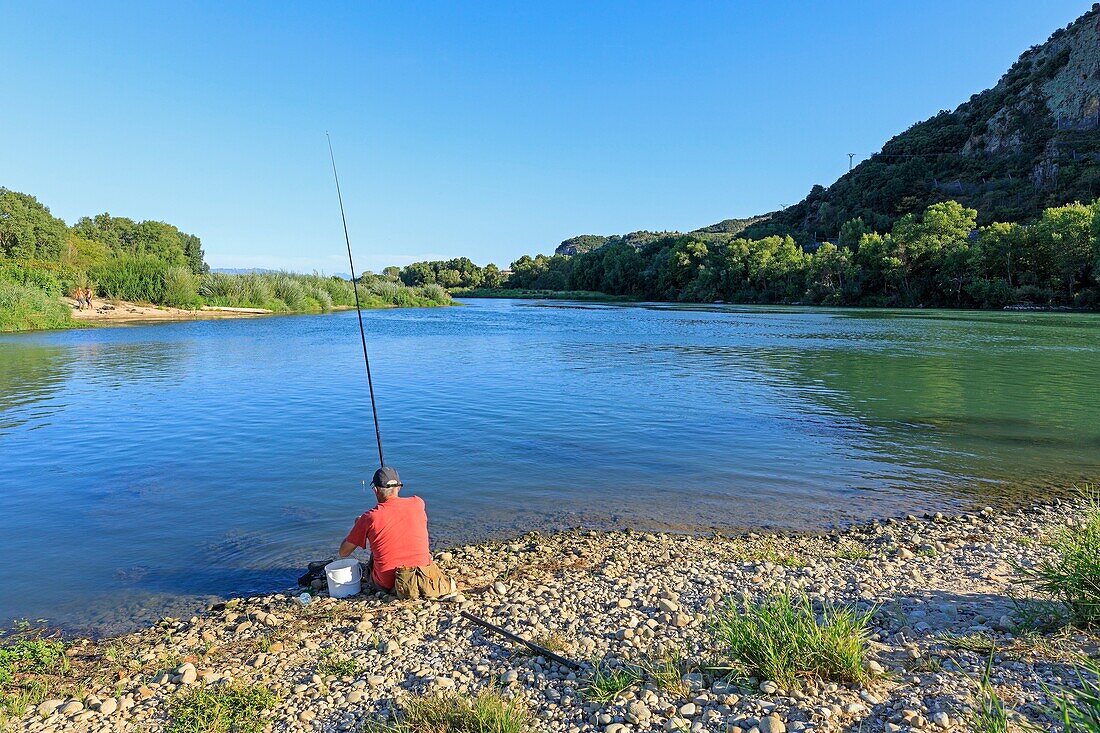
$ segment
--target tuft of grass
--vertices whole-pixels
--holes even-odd
[[[1078,687],[1064,688],[1057,694],[1055,708],[1051,711],[1066,733],[1100,733],[1100,664],[1091,660],[1083,668],[1079,667],[1076,671]]]
[[[743,545],[740,549],[739,555],[741,560],[747,562],[768,563],[778,566],[791,568],[798,567],[803,567],[809,564],[805,558],[779,547],[773,538],[767,538],[751,545]]]
[[[1086,627],[1100,624],[1100,493],[1086,486],[1083,492],[1086,504],[1084,515],[1073,529],[1065,528],[1049,540],[1054,556],[1041,560],[1032,567],[1019,566],[1017,570],[1019,577],[1041,595],[1062,608],[1069,623],[1075,626]]]
[[[583,697],[587,700],[604,704],[610,703],[625,691],[643,680],[643,673],[641,669],[633,667],[626,667],[610,669],[601,664],[597,664],[592,674],[586,681],[582,690]]]
[[[560,653],[566,651],[568,647],[568,641],[564,636],[558,633],[548,633],[533,637],[531,641],[536,645],[540,646],[553,652]],[[514,653],[519,656],[537,656],[537,652],[525,646],[516,645]]]
[[[992,652],[989,657],[981,679],[976,682],[978,692],[976,700],[976,704],[969,717],[970,729],[976,733],[1010,733],[1009,709],[999,695],[991,680],[993,657]]]
[[[452,693],[437,693],[408,698],[401,703],[402,717],[396,722],[368,721],[363,728],[364,733],[525,733],[531,729],[534,719],[528,707],[519,699],[504,699],[497,691],[483,690],[473,698]]]
[[[352,659],[346,658],[339,659],[332,656],[326,656],[316,665],[316,673],[322,676],[351,677],[358,675],[361,670],[360,665]]]
[[[830,555],[833,559],[849,561],[856,561],[870,559],[876,555],[868,548],[860,545],[840,547]]]
[[[712,623],[715,638],[734,663],[734,669],[746,676],[758,676],[789,688],[802,679],[844,682],[865,682],[868,678],[864,663],[868,654],[869,624],[873,611],[860,613],[851,608],[827,606],[818,619],[808,596],[780,594],[757,605],[738,605],[731,602],[716,617]]]
[[[688,667],[681,653],[677,651],[664,651],[642,660],[640,666],[644,676],[656,685],[659,689],[679,697],[684,697],[690,692],[690,688],[683,680],[684,674],[688,672]]]
[[[956,649],[988,656],[994,654],[1000,650],[995,639],[986,634],[977,633],[962,635],[947,633],[940,638],[947,645]]]
[[[269,688],[259,685],[236,684],[218,687],[202,686],[189,689],[173,698],[168,709],[169,723],[167,729],[168,733],[256,733],[266,726],[261,714],[275,707],[279,699]]]

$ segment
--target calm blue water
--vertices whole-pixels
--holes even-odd
[[[873,311],[472,301],[465,308],[369,311],[367,323],[387,457],[428,506],[437,546],[528,530],[579,526],[683,529],[821,528],[885,514],[972,506],[1006,497],[1041,496],[1073,482],[1100,477],[1100,317],[1090,315]],[[291,585],[307,561],[329,554],[370,501],[360,482],[372,473],[376,457],[354,312],[328,315],[179,323],[0,337],[0,618],[45,618],[73,629],[116,630],[157,614],[190,612],[212,596],[279,589]],[[36,570],[46,569],[55,582],[40,588]]]

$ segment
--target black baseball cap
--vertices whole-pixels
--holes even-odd
[[[402,483],[397,471],[393,467],[384,466],[375,471],[372,482],[375,487],[384,488],[401,487]]]

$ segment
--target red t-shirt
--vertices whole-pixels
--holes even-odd
[[[381,587],[392,590],[395,584],[396,570],[401,567],[424,567],[431,564],[425,504],[419,496],[391,498],[360,516],[345,540],[361,548],[370,548],[373,559],[373,576],[375,583]]]

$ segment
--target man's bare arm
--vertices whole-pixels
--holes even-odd
[[[340,547],[338,553],[340,558],[347,558],[356,550],[358,546],[352,542],[344,541]]]

